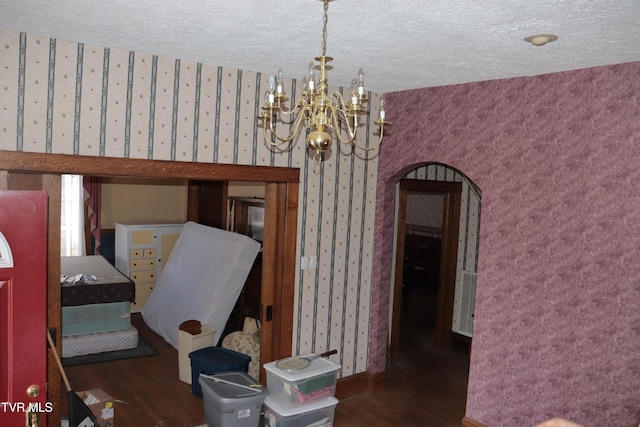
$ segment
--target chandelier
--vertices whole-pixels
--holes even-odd
[[[352,144],[360,149],[367,151],[376,149],[381,144],[385,125],[391,125],[385,119],[385,102],[382,96],[380,100],[379,115],[375,122],[379,127],[379,139],[373,146],[365,147],[360,145],[355,141],[359,124],[359,116],[365,112],[365,105],[368,101],[364,86],[364,71],[360,69],[358,75],[351,83],[348,100],[346,103],[341,92],[328,93],[327,72],[331,67],[327,65],[333,58],[326,55],[326,43],[329,0],[324,0],[324,14],[322,40],[322,54],[314,59],[320,64],[310,63],[307,76],[302,78],[302,93],[292,108],[288,109],[285,104],[289,99],[284,92],[282,70],[279,70],[277,75],[269,78],[263,111],[258,117],[263,120],[263,132],[265,143],[276,147],[292,141],[304,126],[307,130],[306,142],[308,147],[315,151],[314,158],[317,161],[323,158],[323,153],[329,151],[334,137],[343,144]],[[277,133],[275,124],[278,120],[289,126],[289,134],[283,137]],[[284,121],[284,116],[292,116],[288,121]]]

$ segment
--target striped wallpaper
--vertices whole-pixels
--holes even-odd
[[[257,121],[268,76],[251,71],[231,69],[139,52],[100,47],[0,29],[0,150],[214,163],[290,167],[301,168],[298,256],[317,256],[317,268],[297,271],[295,292],[293,353],[318,352],[337,349],[339,354],[332,359],[343,364],[342,377],[365,371],[367,366],[377,168],[376,153],[352,153],[349,146],[334,147],[324,163],[316,164],[308,157],[302,140],[295,140],[290,150],[266,147]],[[365,122],[358,140],[363,147],[374,142],[377,127]],[[289,96],[293,99],[299,91],[297,80],[286,80]],[[369,92],[370,105],[378,105],[379,94]]]

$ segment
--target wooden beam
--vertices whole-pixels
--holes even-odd
[[[145,171],[143,176],[151,178],[178,178],[199,180],[218,180],[241,181],[270,182],[299,182],[299,169],[295,168],[238,165],[138,159],[129,159],[105,157],[58,154],[49,154],[6,151],[0,150],[0,170],[19,172],[42,173],[55,173],[102,176],[135,177],[141,176],[141,170]]]

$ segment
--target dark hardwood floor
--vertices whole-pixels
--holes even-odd
[[[178,375],[178,352],[161,337],[146,326],[140,314],[132,314],[132,323],[158,353],[157,355],[109,362],[76,366],[65,368],[72,390],[79,391],[94,388],[99,388],[112,395],[115,400],[115,425],[119,427],[169,427],[178,426],[193,427],[205,424],[203,400],[191,394],[191,385],[180,381]]]
[[[464,414],[468,371],[468,356],[465,352],[435,349],[432,344],[433,302],[433,291],[426,288],[412,291],[410,302],[402,318],[401,357],[399,362],[388,369],[384,389],[374,395],[366,393],[341,400],[336,408],[334,423],[335,427],[434,426],[459,427]],[[158,351],[158,355],[133,359],[71,367],[65,368],[73,390],[78,391],[93,388],[101,388],[115,398],[115,419],[117,427],[171,427],[178,426],[195,427],[205,423],[203,400],[191,394],[191,386],[180,381],[178,377],[177,351],[147,327],[139,314],[133,314],[132,322],[142,336]]]
[[[374,395],[368,393],[341,400],[337,406],[334,421],[335,426],[363,427],[367,426],[386,427],[398,426],[407,427],[460,427],[465,411],[469,361],[467,347],[451,350],[436,349],[433,345],[435,321],[435,304],[437,293],[434,287],[413,287],[409,299],[401,316],[400,361],[387,369],[384,389]]]

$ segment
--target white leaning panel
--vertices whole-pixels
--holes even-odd
[[[142,315],[147,325],[177,349],[179,324],[187,320],[199,320],[201,323],[214,326],[218,331],[223,331],[232,310],[244,286],[246,280],[261,246],[259,242],[243,235],[187,221],[167,263],[157,281],[156,287],[142,311]],[[214,345],[218,342],[220,334],[216,334]]]

